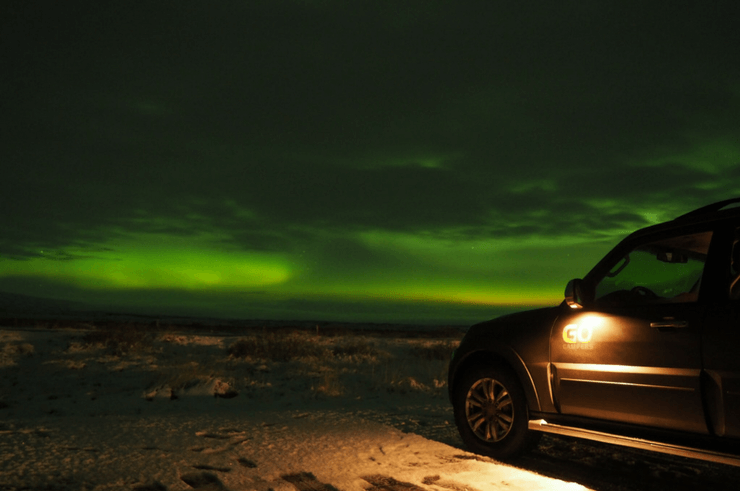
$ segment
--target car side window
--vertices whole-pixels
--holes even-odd
[[[662,303],[697,302],[702,275],[712,235],[711,231],[696,234],[677,236],[646,243],[635,248],[614,264],[612,268],[596,283],[595,298],[598,305],[633,305]]]
[[[740,300],[740,228],[736,229],[732,248],[730,266],[730,276],[729,297],[733,300]]]

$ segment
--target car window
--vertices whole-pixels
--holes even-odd
[[[740,300],[740,228],[736,229],[732,248],[730,264],[730,278],[729,295],[732,300]]]
[[[703,271],[712,235],[711,231],[702,233],[673,237],[640,245],[621,258],[596,284],[595,297],[598,305],[628,305],[675,302],[693,302],[697,300]]]

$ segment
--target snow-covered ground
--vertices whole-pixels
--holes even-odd
[[[446,392],[446,355],[457,340],[355,334],[248,330],[243,335],[169,331],[145,332],[138,330],[24,329],[0,327],[0,490],[41,489],[45,490],[118,489],[150,491],[198,489],[223,490],[399,490],[458,491],[511,490],[736,489],[740,469],[571,440],[545,437],[538,450],[511,466],[465,451],[455,429]]]

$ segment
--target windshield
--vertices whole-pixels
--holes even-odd
[[[597,302],[603,304],[624,304],[678,302],[691,302],[697,300],[702,275],[711,237],[711,231],[698,234],[685,235],[652,242],[638,246],[616,262],[596,285],[595,297]]]

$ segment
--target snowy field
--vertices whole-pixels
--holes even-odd
[[[163,490],[408,491],[519,490],[738,489],[740,469],[562,438],[545,437],[536,452],[508,465],[467,452],[458,438],[446,392],[447,357],[459,339],[459,332],[439,332],[435,336],[343,330],[248,329],[238,333],[170,329],[142,329],[131,326],[79,328],[1,327],[0,337],[0,490]]]

